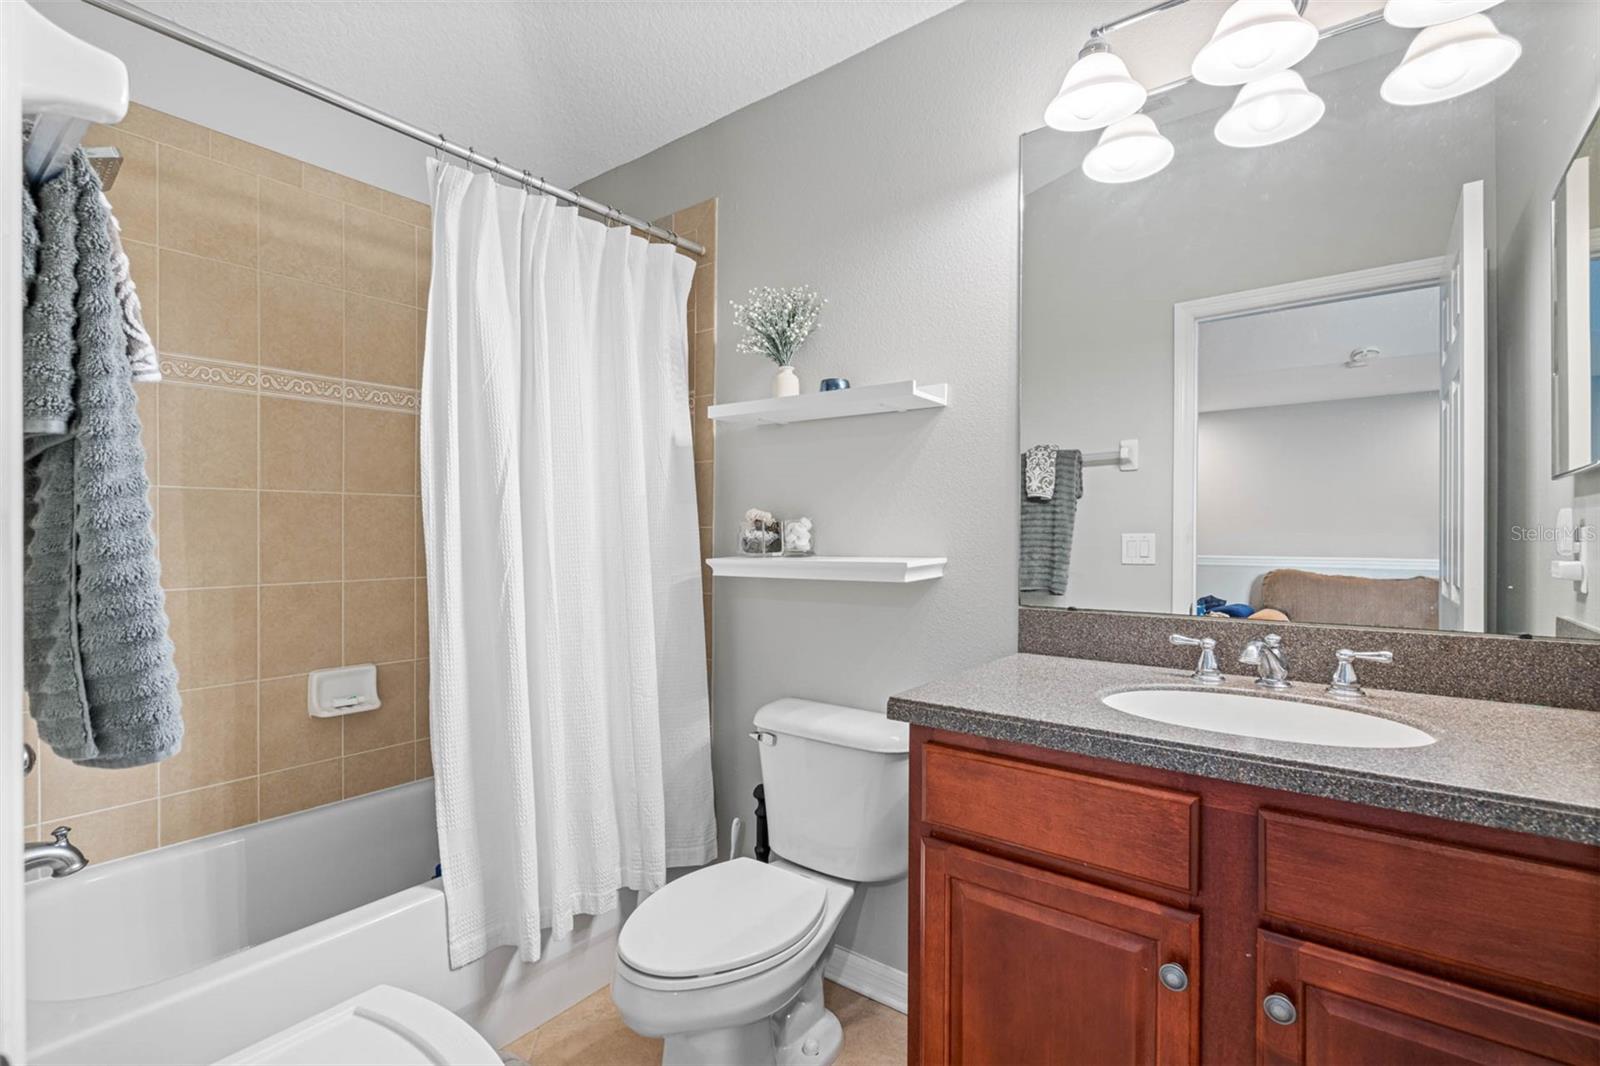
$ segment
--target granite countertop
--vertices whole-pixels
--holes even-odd
[[[1134,764],[1590,844],[1600,844],[1600,712],[1372,689],[1359,701],[1332,701],[1322,697],[1322,686],[1298,681],[1287,694],[1266,693],[1252,685],[1253,678],[1231,675],[1223,687],[1195,685],[1185,670],[1017,653],[896,696],[889,703],[889,718],[919,725]],[[1347,748],[1266,740],[1166,724],[1112,710],[1100,698],[1116,691],[1153,688],[1234,691],[1349,708],[1407,723],[1434,736],[1434,744],[1410,748]]]

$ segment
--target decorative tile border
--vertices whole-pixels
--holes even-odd
[[[411,413],[419,411],[420,399],[418,391],[397,386],[314,375],[285,370],[162,354],[160,362],[163,380],[239,391],[281,395],[315,402],[338,403]]]

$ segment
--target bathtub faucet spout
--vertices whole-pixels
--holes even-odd
[[[69,841],[70,827],[61,826],[53,831],[53,841],[24,844],[24,857],[25,873],[38,868],[49,868],[52,877],[64,877],[80,871],[88,865],[88,861],[81,851]]]

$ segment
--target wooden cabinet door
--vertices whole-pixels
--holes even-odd
[[[921,841],[922,887],[917,1025],[922,1064],[1064,1064],[1181,1066],[1197,1060],[1199,1005],[1199,919],[1197,915],[936,840]],[[1188,987],[1178,992],[1164,986],[1158,970],[1169,963],[1183,967]]]
[[[1469,1064],[1600,1063],[1600,1025],[1293,938],[1262,932],[1258,936],[1257,1061],[1264,1066],[1328,1066]],[[1292,1010],[1292,1021],[1273,1021],[1264,1005],[1267,996],[1283,996]]]

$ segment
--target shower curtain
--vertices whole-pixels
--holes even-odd
[[[574,916],[616,908],[619,889],[659,889],[668,867],[705,863],[715,857],[699,556],[687,376],[686,303],[695,264],[676,250],[584,218],[548,197],[500,185],[488,175],[436,160],[429,163],[433,194],[433,262],[421,404],[422,495],[429,592],[431,733],[451,966],[460,967],[499,945],[515,945],[524,961],[539,958],[541,927],[560,939],[572,930]]]

